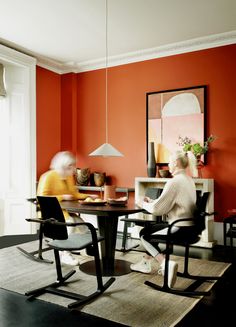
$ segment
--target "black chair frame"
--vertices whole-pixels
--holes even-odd
[[[202,206],[205,209],[207,198],[208,200],[209,193],[205,192],[202,197],[202,203],[198,204],[200,206],[200,210],[197,210],[194,218],[179,219],[172,223],[168,225],[168,230],[167,235],[156,235],[152,237],[159,242],[164,242],[166,246],[165,249],[165,269],[163,285],[157,285],[149,281],[145,281],[145,284],[157,290],[173,294],[185,296],[201,296],[210,295],[211,291],[200,291],[196,290],[202,283],[208,281],[212,281],[220,279],[220,276],[210,276],[194,275],[190,274],[188,270],[189,258],[189,252],[190,246],[196,243],[200,240],[200,234],[205,228],[205,217],[212,215],[216,213],[206,213],[205,211],[201,211]],[[168,276],[170,255],[173,251],[174,244],[175,245],[185,246],[184,263],[184,268],[183,272],[177,272],[177,276],[193,280],[195,281],[189,286],[185,289],[178,289],[170,288],[168,284]],[[171,233],[172,228],[177,224],[186,221],[193,221],[195,229],[193,233],[187,232],[185,239],[176,237],[174,233]]]
[[[85,304],[97,297],[105,291],[115,280],[112,276],[105,284],[103,283],[102,274],[99,255],[98,242],[102,241],[105,238],[101,237],[98,239],[96,231],[93,225],[89,223],[65,223],[59,222],[52,218],[44,220],[36,219],[26,219],[27,221],[40,223],[42,225],[48,224],[52,225],[61,226],[74,226],[83,225],[88,227],[91,233],[92,239],[91,245],[93,246],[94,257],[95,261],[96,276],[97,282],[97,288],[95,292],[87,296],[59,289],[57,288],[65,284],[65,281],[69,279],[77,270],[72,270],[63,277],[62,271],[59,253],[60,250],[64,250],[64,248],[56,247],[49,243],[49,247],[54,250],[54,254],[56,266],[57,277],[56,281],[48,285],[26,292],[25,295],[30,297],[30,298],[38,296],[44,293],[49,293],[69,298],[76,300],[76,302],[70,303],[67,307],[71,309]],[[80,250],[86,247],[82,246],[84,247],[75,247],[74,250]]]
[[[236,215],[230,215],[232,216],[225,217],[223,220],[223,233],[224,247],[227,247],[227,238],[231,239],[230,240],[230,249],[233,249],[233,239],[236,238]]]
[[[41,226],[43,231],[43,235],[52,239],[48,244],[49,247],[54,250],[55,261],[57,277],[56,281],[48,285],[32,290],[26,292],[25,295],[29,296],[30,299],[44,293],[49,293],[77,300],[67,306],[71,309],[86,304],[100,295],[116,280],[112,276],[104,284],[103,281],[99,253],[98,242],[104,241],[104,237],[97,235],[96,230],[92,224],[87,222],[71,223],[65,222],[63,213],[59,203],[56,197],[38,197],[38,198],[42,214],[45,218],[40,219],[28,218],[27,221],[39,223]],[[87,296],[72,292],[70,292],[57,288],[63,285],[77,270],[72,270],[63,277],[59,252],[64,250],[69,251],[86,249],[89,245],[93,247],[93,257],[94,255],[96,274],[97,286],[96,291]],[[74,226],[86,226],[90,230],[85,234],[72,234],[68,236],[67,227],[72,227]],[[48,218],[48,215],[52,214],[53,212],[55,218]]]
[[[47,263],[52,264],[53,262],[54,261],[43,258],[43,252],[46,252],[53,249],[47,247],[43,248],[43,233],[41,225],[40,226],[38,232],[38,239],[39,243],[38,245],[38,249],[33,251],[27,251],[21,247],[18,246],[17,249],[23,254],[31,260],[43,263]],[[41,211],[40,210],[37,199],[35,198],[30,198],[26,200],[36,205],[37,207],[37,211]]]

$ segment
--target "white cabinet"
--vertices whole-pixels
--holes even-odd
[[[139,197],[145,195],[145,192],[148,187],[153,187],[164,188],[165,183],[170,179],[166,178],[157,178],[135,177],[135,201],[138,201]],[[209,200],[208,201],[206,211],[210,213],[214,211],[214,179],[206,179],[194,178],[195,184],[197,190],[201,190],[203,192],[210,192]],[[201,236],[201,240],[195,245],[198,246],[210,248],[216,243],[213,239],[214,220],[214,216],[206,217],[206,228],[203,232]]]

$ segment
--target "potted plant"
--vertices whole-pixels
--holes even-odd
[[[201,170],[200,170],[204,165],[204,164],[201,159],[202,155],[204,155],[209,149],[209,144],[213,142],[216,138],[216,136],[212,135],[210,135],[207,139],[202,145],[198,142],[193,144],[191,138],[187,137],[181,137],[180,135],[177,144],[180,146],[182,146],[183,151],[187,152],[188,151],[192,151],[195,156],[197,160],[197,164],[199,172],[199,177],[201,177]]]
[[[200,143],[192,143],[192,141],[190,138],[186,137],[182,138],[184,137],[179,136],[179,141],[176,143],[181,146],[182,146],[183,151],[187,152],[188,151],[192,151],[195,156],[197,159],[207,152],[209,148],[209,144],[215,140],[216,138],[216,136],[210,135],[204,143],[202,146]]]

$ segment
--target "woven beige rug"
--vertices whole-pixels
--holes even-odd
[[[157,274],[158,265],[153,261],[153,270],[151,274],[145,274],[133,272],[129,274],[118,277],[108,290],[102,295],[91,303],[84,306],[81,311],[97,316],[130,326],[145,327],[166,327],[175,326],[202,298],[191,298],[159,292],[145,285],[144,281],[149,280],[161,285],[164,279]],[[14,246],[0,250],[0,287],[23,294],[27,291],[47,284],[55,281],[55,269],[54,265],[35,262],[28,259]],[[217,262],[195,259],[190,259],[189,271],[195,274],[211,275],[222,276],[230,265],[229,263]],[[67,284],[66,289],[70,291],[76,291],[82,294],[89,294],[94,288],[96,284],[95,277],[86,274],[80,271],[77,266],[77,273],[69,279],[71,282]],[[44,294],[38,299],[64,306],[73,301],[68,299],[50,294]],[[127,260],[131,262],[137,262],[143,254],[135,251],[131,251],[125,254],[117,251],[116,258]],[[189,280],[182,278],[178,278],[175,287],[178,288],[188,286]],[[37,249],[37,242],[32,242],[21,245],[24,249],[29,250]],[[198,289],[207,290],[212,288],[215,282],[206,282]],[[183,257],[172,256],[179,263],[179,271],[182,271],[183,263]],[[53,258],[53,251],[44,253],[44,257]],[[82,256],[82,261],[87,261],[90,257]],[[64,273],[68,272],[71,269],[66,267]],[[104,281],[108,278],[104,277]]]

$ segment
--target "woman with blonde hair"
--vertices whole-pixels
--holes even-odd
[[[41,175],[38,185],[37,191],[37,195],[44,196],[56,196],[59,202],[66,200],[75,200],[79,199],[83,200],[89,197],[97,197],[96,195],[88,194],[84,194],[77,191],[75,183],[74,174],[76,166],[76,160],[74,156],[71,152],[67,151],[63,151],[58,153],[52,158],[50,166],[50,170]],[[64,251],[60,253],[61,261],[63,264],[72,265],[78,265],[79,263],[78,259],[74,258],[72,254],[68,251]],[[65,210],[63,210],[64,216],[67,222],[84,222],[79,216],[75,214],[69,213]],[[68,233],[84,233],[88,230],[84,226],[82,227],[68,227]]]
[[[182,218],[192,218],[196,207],[196,188],[193,180],[189,173],[194,177],[197,176],[196,159],[192,152],[177,151],[170,156],[169,169],[173,177],[166,183],[162,193],[158,199],[152,200],[150,198],[146,197],[139,202],[138,205],[152,214],[157,216],[166,215],[167,224]],[[160,266],[159,272],[164,276],[165,258],[155,240],[154,236],[152,241],[152,235],[161,234],[166,236],[168,228],[166,223],[159,223],[147,228],[143,228],[140,233],[141,242],[147,252],[140,262],[130,265],[131,270],[147,273],[151,273],[151,261],[152,257],[159,262]],[[169,260],[168,283],[169,287],[173,287],[176,281],[178,266],[176,262]],[[172,233],[181,233],[181,226],[190,226],[192,222],[184,222],[184,225],[180,223],[172,229]]]

